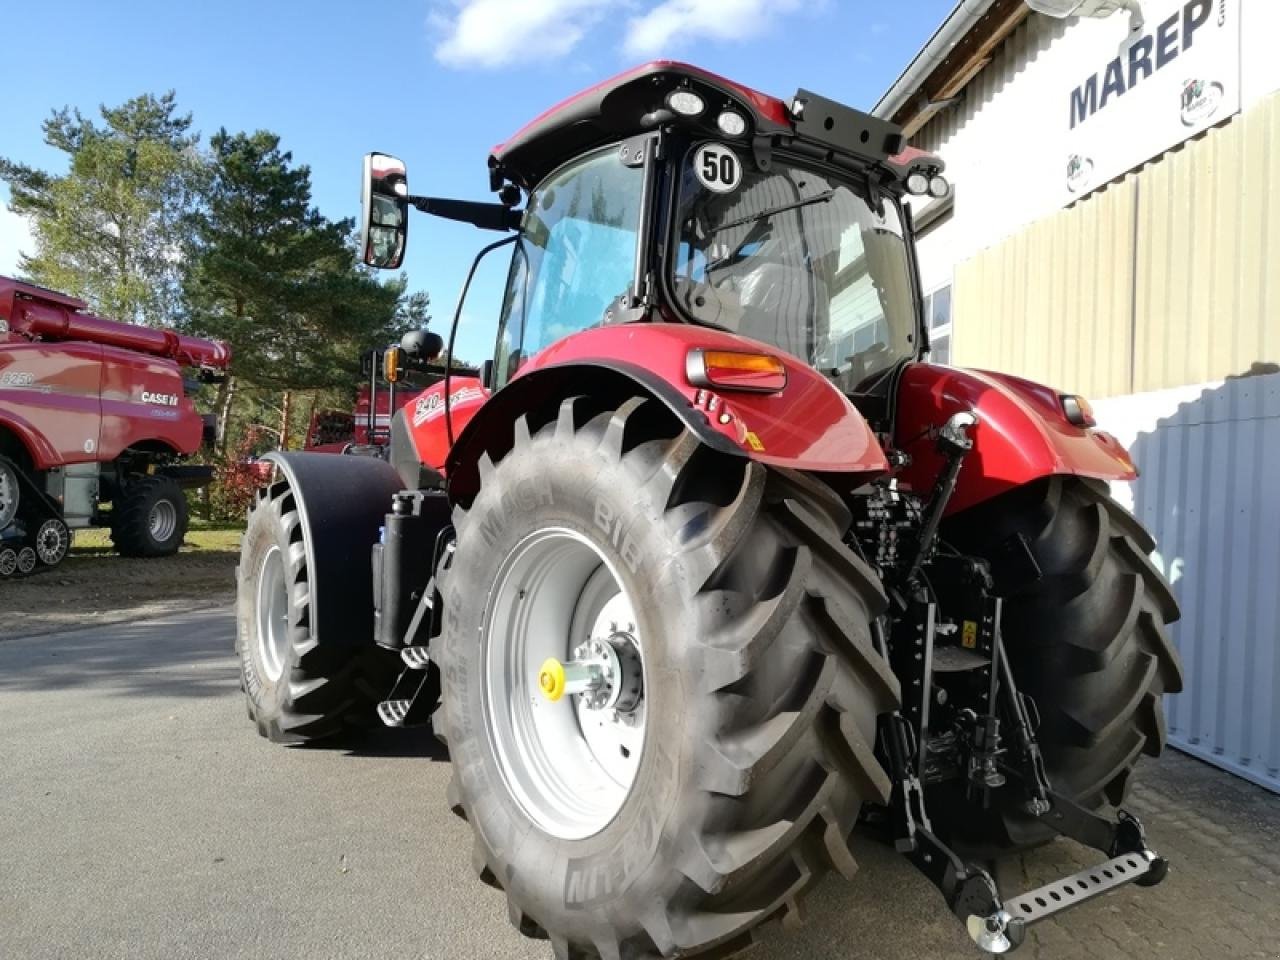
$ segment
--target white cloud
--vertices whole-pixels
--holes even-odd
[[[33,253],[34,245],[29,223],[27,219],[11,212],[4,200],[0,200],[0,275],[11,276],[16,273],[20,252]]]
[[[615,0],[460,0],[449,13],[437,13],[430,19],[445,35],[435,49],[436,59],[449,66],[495,68],[523,62],[543,62],[567,55]]]
[[[788,13],[801,7],[799,0],[665,0],[651,10],[629,20],[623,46],[628,55],[639,57],[647,57],[666,53],[697,40],[740,41],[759,35],[769,28],[777,15]]]

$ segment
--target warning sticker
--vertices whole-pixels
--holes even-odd
[[[965,620],[962,626],[961,642],[963,647],[969,649],[974,649],[977,644],[977,624],[975,621]]]

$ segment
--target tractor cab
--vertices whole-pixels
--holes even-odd
[[[910,193],[944,196],[948,189],[938,158],[906,147],[901,131],[888,123],[801,89],[789,104],[685,64],[656,61],[606,81],[554,107],[494,148],[489,159],[490,181],[502,204],[470,204],[409,196],[403,163],[376,153],[366,163],[365,260],[383,266],[387,252],[402,256],[408,205],[482,226],[517,229],[489,384],[494,389],[512,381],[533,356],[569,335],[604,325],[632,322],[693,324],[722,330],[786,352],[834,381],[845,394],[865,393],[899,362],[919,358],[927,348],[905,196]]]

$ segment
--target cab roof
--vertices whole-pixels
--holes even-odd
[[[529,190],[557,167],[588,150],[642,133],[661,124],[680,121],[709,136],[753,145],[774,143],[780,138],[807,140],[834,152],[854,155],[869,163],[881,163],[896,177],[905,145],[900,129],[890,123],[800,89],[790,104],[692,65],[675,61],[662,60],[646,63],[597,84],[553,106],[492,149],[489,159],[492,187],[497,190],[507,180]],[[671,93],[684,89],[694,92],[705,102],[705,109],[695,117],[677,116],[666,102]],[[728,109],[746,118],[746,129],[739,137],[727,137],[717,129],[716,118]],[[919,165],[924,157],[935,171],[943,168],[940,160],[913,150],[907,166]]]

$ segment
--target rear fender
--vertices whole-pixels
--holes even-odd
[[[311,630],[314,638],[335,646],[359,647],[373,642],[374,616],[371,552],[394,496],[402,487],[398,473],[386,462],[376,458],[300,452],[266,454],[262,461],[274,464],[291,487],[300,516],[308,569],[308,587],[314,614]]]
[[[14,437],[30,458],[35,470],[41,470],[63,465],[64,461],[60,453],[52,446],[41,432],[14,406],[8,408],[0,396],[0,440],[7,433]],[[3,444],[0,444],[0,452],[3,452]]]
[[[513,444],[513,423],[520,414],[537,409],[552,417],[560,399],[581,394],[615,402],[640,393],[660,402],[703,443],[723,453],[779,467],[846,477],[851,487],[889,470],[885,454],[863,417],[827,379],[798,360],[771,347],[723,331],[684,324],[645,323],[599,327],[570,336],[539,353],[520,369],[516,377],[482,405],[460,433],[446,464],[453,497],[466,501],[478,487],[477,463],[484,452],[496,459]],[[705,389],[691,384],[686,373],[689,351],[697,348],[769,353],[780,358],[787,370],[787,385],[776,393]]]
[[[970,410],[976,413],[979,421],[972,433],[974,444],[948,506],[948,514],[970,507],[1031,481],[1051,475],[1070,475],[1107,480],[1133,480],[1138,472],[1126,449],[1111,435],[1096,429],[1079,427],[1066,420],[1059,394],[1048,387],[1015,377],[984,371],[964,370],[918,362],[905,368],[900,381],[895,422],[895,446],[911,456],[911,464],[897,475],[904,486],[927,495],[944,464],[935,447],[936,428],[957,412]]]

